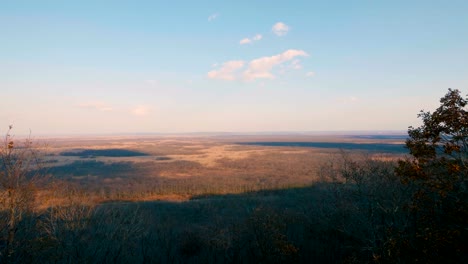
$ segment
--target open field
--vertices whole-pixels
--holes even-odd
[[[150,136],[132,137],[128,136],[114,137],[63,138],[47,139],[49,146],[46,157],[47,172],[55,179],[71,182],[93,194],[96,200],[186,200],[194,196],[213,194],[241,193],[249,191],[307,186],[320,181],[320,169],[324,164],[345,153],[369,157],[373,159],[392,160],[402,156],[405,151],[403,144],[405,137],[392,135],[388,136],[378,135],[357,136],[329,135],[274,135],[270,136],[252,135],[226,135],[224,136]]]

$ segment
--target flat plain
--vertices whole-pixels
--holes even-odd
[[[242,193],[261,190],[281,189],[308,186],[321,181],[320,168],[344,155],[350,155],[382,160],[394,160],[403,156],[406,151],[403,146],[405,135],[298,135],[187,135],[165,136],[157,135],[123,136],[67,137],[43,139],[48,146],[45,156],[46,171],[57,182],[65,181],[86,192],[93,202],[159,200],[182,201],[208,195]]]

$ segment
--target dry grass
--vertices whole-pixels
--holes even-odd
[[[158,200],[183,201],[197,195],[239,193],[258,190],[285,188],[310,185],[320,180],[318,169],[334,155],[339,155],[340,149],[303,148],[299,147],[276,147],[236,144],[240,142],[263,141],[296,141],[374,143],[389,143],[394,141],[334,136],[305,136],[283,137],[279,136],[269,137],[242,137],[150,137],[132,138],[128,137],[86,138],[77,139],[71,138],[52,140],[47,158],[49,168],[60,166],[71,170],[75,166],[83,166],[82,170],[56,173],[54,177],[74,184],[85,190],[94,201],[120,200],[139,201]],[[92,149],[96,150],[113,149],[122,149],[143,152],[148,156],[118,157],[94,157],[62,156],[61,153],[81,149]],[[381,154],[372,154],[372,159],[385,160],[394,160],[399,155]],[[112,169],[118,165],[125,169],[119,170]],[[89,163],[99,168],[88,168]]]

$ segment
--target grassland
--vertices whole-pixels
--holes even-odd
[[[194,196],[239,193],[258,190],[281,189],[294,187],[309,186],[322,180],[319,174],[320,167],[334,157],[346,152],[381,160],[392,160],[403,155],[399,148],[403,150],[401,137],[345,136],[278,135],[270,136],[229,136],[163,136],[88,138],[65,138],[51,139],[46,157],[47,171],[54,179],[69,182],[87,191],[98,202],[113,200],[187,200]]]

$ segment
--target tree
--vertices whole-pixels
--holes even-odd
[[[0,221],[0,262],[10,262],[14,256],[16,245],[15,237],[19,229],[21,222],[27,213],[31,212],[34,206],[36,188],[36,184],[40,177],[40,161],[38,157],[38,148],[29,137],[23,141],[15,140],[11,134],[12,126],[10,126],[3,141],[0,145],[0,216],[2,221]]]
[[[400,160],[396,169],[397,174],[403,183],[411,187],[413,193],[411,202],[407,205],[407,209],[410,213],[412,226],[402,232],[398,243],[394,244],[389,250],[393,251],[393,255],[404,257],[409,261],[456,263],[466,261],[468,257],[468,245],[466,241],[468,234],[468,203],[467,180],[468,168],[467,164],[468,148],[468,113],[466,108],[468,99],[462,97],[459,90],[449,89],[446,95],[440,99],[441,106],[432,113],[421,111],[418,117],[422,119],[423,124],[417,128],[409,127],[408,132],[409,137],[406,142],[406,146],[409,150],[411,156],[404,160]]]

